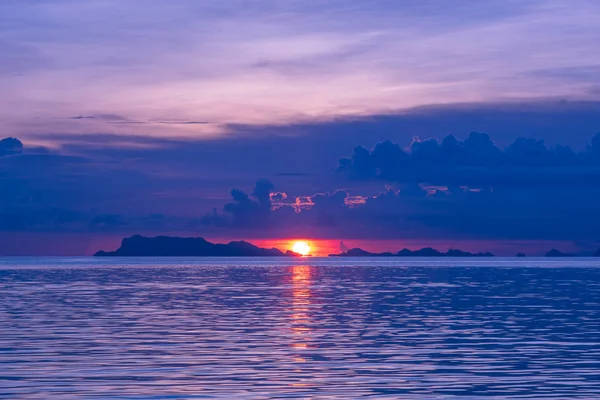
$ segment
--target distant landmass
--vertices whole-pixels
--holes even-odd
[[[447,252],[441,252],[435,249],[428,247],[418,250],[412,251],[405,248],[396,253],[387,252],[379,253],[372,253],[359,248],[354,248],[338,254],[330,254],[330,257],[494,257],[494,255],[488,252],[482,253],[472,253],[450,248]]]
[[[576,257],[580,255],[573,253],[564,253],[556,249],[552,249],[546,253],[546,257]]]
[[[546,257],[590,257],[588,256],[595,257],[600,257],[600,247],[596,252],[592,254],[588,253],[586,254],[568,253],[564,253],[556,249],[551,250],[546,253]]]
[[[200,237],[173,237],[167,236],[147,237],[138,235],[123,239],[119,248],[114,251],[99,251],[93,255],[99,257],[302,257],[302,255],[288,250],[284,252],[276,248],[262,248],[245,241],[233,241],[226,244],[212,243]],[[341,252],[337,254],[330,254],[329,257],[494,257],[493,253],[487,252],[472,253],[456,249],[450,249],[445,252],[441,252],[431,247],[427,247],[413,251],[405,248],[396,253],[390,252],[374,253],[358,248],[348,249],[342,241],[340,247]],[[564,253],[556,249],[552,249],[546,253],[546,257],[574,257],[587,256],[600,257],[600,247],[595,253],[589,254]],[[525,257],[524,253],[518,253],[516,257]]]
[[[274,248],[269,249],[261,248],[244,241],[233,241],[227,244],[218,244],[212,243],[200,237],[196,238],[168,237],[170,236],[145,237],[140,235],[136,235],[131,237],[123,239],[120,247],[114,251],[99,251],[93,256],[100,257],[219,257],[300,257],[301,255],[291,251],[283,252],[278,249]]]

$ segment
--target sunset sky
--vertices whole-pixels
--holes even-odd
[[[133,234],[201,236],[218,241],[244,239],[260,245],[290,246],[294,238],[313,241],[317,256],[339,250],[340,239],[349,246],[384,251],[431,246],[513,255],[517,251],[540,255],[554,246],[565,251],[591,252],[600,246],[600,44],[600,2],[589,0],[492,0],[488,1],[382,0],[355,2],[337,0],[241,1],[149,0],[1,0],[0,5],[0,140],[0,184],[0,255],[82,255],[116,247],[122,237]]]

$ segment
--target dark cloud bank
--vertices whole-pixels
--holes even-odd
[[[128,159],[121,150],[119,157],[103,161],[96,151],[93,156],[62,155],[43,149],[28,149],[17,139],[7,138],[0,141],[1,185],[0,232],[77,232],[123,234],[185,232],[212,237],[258,238],[300,236],[327,238],[384,239],[523,240],[571,241],[584,250],[595,248],[600,240],[600,135],[593,136],[586,148],[578,151],[562,145],[548,146],[540,139],[518,138],[505,147],[498,147],[487,134],[471,133],[464,141],[449,135],[440,140],[416,138],[405,146],[384,140],[370,148],[358,146],[351,155],[332,164],[331,190],[318,193],[306,192],[306,187],[286,185],[286,179],[313,179],[313,175],[272,173],[273,181],[287,187],[281,188],[268,179],[260,179],[251,192],[233,188],[230,202],[216,199],[214,211],[207,213],[205,205],[192,208],[178,207],[176,203],[194,189],[206,196],[208,188],[201,186],[191,189],[193,180],[212,172],[202,170],[179,182],[177,177],[183,174],[156,153],[149,152],[155,157],[138,170],[128,168],[128,160],[140,160],[138,152]],[[193,150],[187,149],[180,156],[187,157]],[[163,201],[164,195],[173,192],[172,196]],[[253,155],[268,158],[268,153]]]
[[[585,151],[576,152],[565,146],[547,147],[542,140],[519,138],[504,149],[498,148],[486,134],[472,133],[463,142],[450,135],[441,140],[415,140],[406,147],[387,141],[376,144],[372,149],[356,147],[351,157],[341,159],[337,168],[341,185],[352,182],[380,182],[388,188],[376,196],[352,197],[345,189],[281,202],[272,202],[269,193],[275,189],[269,181],[259,181],[250,196],[236,188],[232,192],[233,202],[226,204],[221,213],[216,211],[202,218],[202,223],[228,229],[271,231],[280,235],[291,232],[336,237],[403,238],[436,238],[550,240],[572,240],[596,242],[600,237],[600,134],[595,135]]]
[[[440,141],[433,139],[422,140],[415,138],[411,144],[404,148],[390,141],[386,141],[376,144],[372,150],[359,146],[355,148],[352,157],[340,159],[338,169],[352,179],[363,180],[378,179],[397,182],[414,182],[447,185],[473,185],[479,187],[532,185],[541,186],[586,185],[596,185],[600,183],[596,178],[600,164],[600,133],[594,136],[585,151],[576,153],[569,147],[558,145],[551,147],[546,146],[543,140],[528,138],[518,138],[505,149],[498,148],[487,134],[473,132],[462,142],[450,134]]]

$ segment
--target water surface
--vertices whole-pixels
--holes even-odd
[[[175,259],[5,258],[0,259],[0,398],[108,398],[115,399],[182,398],[264,399],[271,398],[324,398],[447,399],[507,398],[600,399],[600,262],[590,259],[301,259]]]

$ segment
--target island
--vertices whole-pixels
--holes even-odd
[[[262,248],[245,241],[233,241],[226,244],[210,242],[201,237],[180,237],[166,236],[146,237],[139,234],[123,239],[119,248],[113,251],[99,251],[94,254],[95,257],[303,257],[303,255],[290,250],[282,251],[276,248]],[[341,245],[341,252],[336,254],[329,254],[329,257],[495,257],[491,252],[481,252],[473,253],[456,249],[450,249],[444,252],[428,247],[417,250],[410,250],[405,248],[397,252],[371,252],[358,248],[349,249]],[[552,249],[545,254],[546,257],[580,257],[585,256],[600,257],[600,248],[594,253],[581,254],[573,253],[564,253],[556,249]],[[525,257],[525,253],[518,253],[515,257]]]
[[[435,249],[428,247],[413,251],[405,248],[395,253],[388,252],[378,253],[372,253],[359,248],[350,249],[345,252],[337,254],[330,254],[329,257],[495,257],[492,253],[487,252],[483,253],[472,253],[463,251],[456,249],[450,249],[445,252],[441,252]]]
[[[600,248],[594,253],[564,253],[556,249],[552,249],[546,253],[546,257],[551,257],[549,258],[556,257],[600,257]]]
[[[577,257],[580,255],[573,253],[564,253],[556,249],[552,249],[546,253],[546,257],[551,257],[549,258],[556,257]]]
[[[119,248],[114,251],[99,251],[93,255],[99,257],[301,257],[300,254],[290,251],[284,252],[275,248],[267,249],[258,247],[250,243],[243,241],[233,241],[226,244],[212,243],[200,237],[191,237],[187,238],[179,237],[160,236],[154,237],[146,237],[139,235],[135,235],[128,238],[123,239]]]

